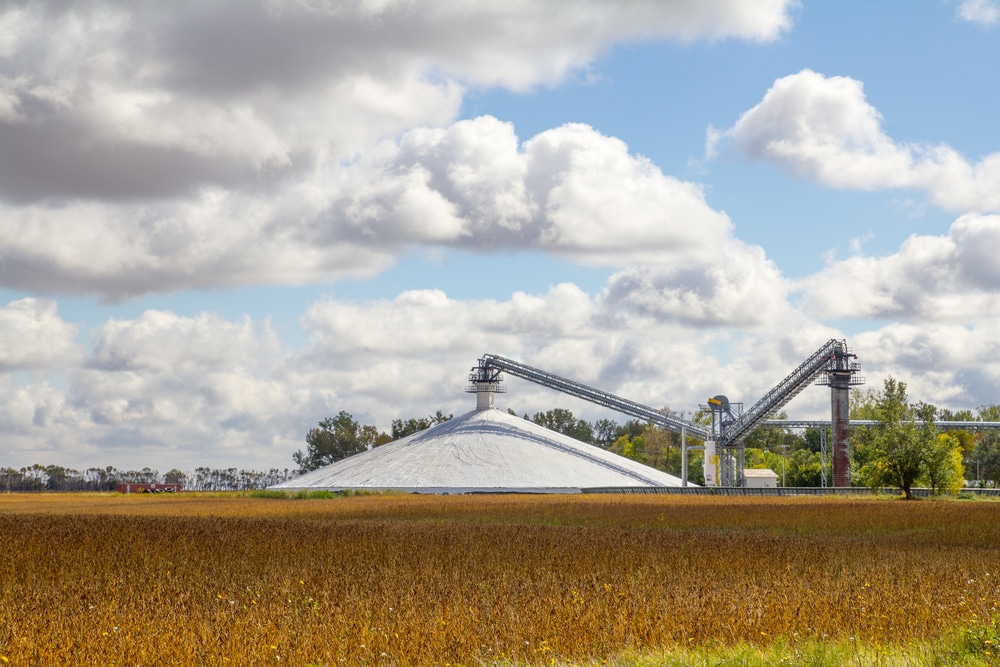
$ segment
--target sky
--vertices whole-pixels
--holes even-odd
[[[691,413],[716,393],[749,405],[829,339],[846,337],[871,388],[890,376],[907,383],[910,398],[957,410],[1000,402],[1000,2],[993,0],[795,2],[791,0],[609,0],[479,2],[474,0],[234,0],[146,2],[0,1],[0,466],[48,465],[192,470],[197,467],[287,468],[310,427],[342,410],[388,431],[392,419],[470,411],[476,399],[464,392],[469,371],[483,353],[499,354],[649,405]],[[627,418],[510,377],[497,406],[523,414],[563,407],[586,419]],[[786,408],[794,419],[829,417],[828,389],[806,390]]]

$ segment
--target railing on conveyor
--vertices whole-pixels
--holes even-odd
[[[934,425],[939,431],[960,430],[978,431],[985,430],[1000,430],[1000,422],[970,421],[961,421],[947,420],[945,421],[933,421]],[[795,429],[824,428],[830,428],[833,423],[829,420],[773,420],[769,419],[762,422],[760,426]],[[880,422],[873,420],[852,420],[848,422],[850,427],[874,426]],[[923,425],[922,420],[915,420],[916,425]]]
[[[667,414],[661,411],[641,404],[526,365],[497,355],[485,354],[479,361],[479,366],[473,370],[472,384],[479,382],[487,383],[496,381],[496,369],[515,376],[618,411],[627,415],[651,422],[674,432],[687,434],[702,440],[708,440],[711,435],[705,426]],[[476,378],[477,373],[481,376],[481,380]]]
[[[760,425],[808,386],[827,369],[830,362],[838,353],[847,354],[846,341],[831,339],[808,358],[752,406],[724,428],[719,438],[719,445],[724,446],[732,446],[738,444],[754,429]]]

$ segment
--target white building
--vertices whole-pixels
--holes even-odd
[[[769,469],[744,469],[745,488],[776,488],[778,476],[775,472]]]

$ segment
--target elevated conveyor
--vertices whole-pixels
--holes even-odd
[[[820,376],[829,371],[833,365],[847,353],[846,342],[842,340],[831,339],[808,358],[752,406],[731,422],[725,425],[719,437],[719,446],[737,446],[756,428],[790,401]]]
[[[847,387],[864,382],[856,374],[859,368],[844,340],[831,339],[814,353],[747,410],[737,415],[730,410],[728,400],[723,395],[708,400],[720,409],[713,412],[712,428],[673,416],[644,405],[494,354],[484,354],[470,374],[468,391],[479,394],[481,404],[492,406],[492,394],[504,391],[501,381],[503,372],[617,411],[681,434],[682,464],[682,478],[686,480],[688,448],[685,441],[688,434],[706,443],[706,466],[714,456],[721,472],[715,477],[725,486],[742,486],[743,441],[749,434],[821,376],[835,391],[834,407],[846,402]],[[834,473],[838,472],[837,455],[846,452],[847,414],[845,406],[835,424],[835,446]],[[844,442],[837,448],[836,425],[842,426]],[[731,418],[725,421],[723,411]]]
[[[479,365],[471,370],[469,391],[497,391],[499,380],[498,372],[502,371],[537,384],[607,407],[627,415],[653,423],[676,433],[687,434],[702,440],[709,439],[711,434],[705,426],[667,414],[661,411],[641,404],[529,366],[497,355],[486,354],[479,359]]]

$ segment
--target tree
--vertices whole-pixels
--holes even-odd
[[[802,448],[806,444],[803,438],[786,427],[776,426],[762,426],[753,431],[745,438],[745,447],[770,451],[776,453],[784,453]],[[787,419],[787,413],[782,412],[774,416],[775,421]]]
[[[963,471],[970,469],[977,439],[976,435],[972,430],[961,428],[952,428],[944,433],[955,439],[960,447],[961,461]],[[936,420],[946,421],[973,422],[977,419],[972,410],[964,409],[954,411],[947,408],[939,408],[936,413]],[[944,452],[937,452],[940,461],[950,457],[950,451],[948,456],[944,456]],[[974,465],[971,470],[974,474]],[[980,410],[985,409],[984,405]]]
[[[642,435],[631,438],[627,435],[623,435],[611,446],[611,451],[622,456],[641,463],[646,463],[645,440]]]
[[[939,433],[930,449],[926,465],[926,473],[924,478],[934,494],[946,493],[955,494],[960,490],[964,482],[965,470],[963,464],[963,451],[961,443],[958,438],[947,433]]]
[[[435,415],[429,416],[425,418],[411,418],[405,421],[401,419],[393,419],[391,426],[391,438],[387,441],[397,440],[412,434],[426,429],[437,424],[443,423],[452,419],[454,415],[444,415],[442,411],[438,410]],[[385,443],[379,442],[375,446]]]
[[[866,429],[859,429],[853,439],[858,457],[862,464],[858,474],[869,487],[895,486],[901,489],[907,499],[912,498],[912,485],[925,474],[933,446],[937,438],[937,430],[934,424],[934,407],[927,404],[911,406],[907,403],[906,384],[889,376],[884,382],[882,391],[874,396],[874,402],[871,406],[871,417],[876,421],[875,425]],[[924,422],[920,427],[917,423],[918,417]]]
[[[618,427],[617,432],[618,437],[625,435],[630,438],[634,438],[645,434],[649,424],[638,419],[630,419],[624,424]]]
[[[853,390],[851,394],[849,414],[851,420],[876,420],[876,405],[880,397],[880,392],[873,387],[864,387],[866,388]]]
[[[937,412],[937,419],[940,421],[975,421],[975,417],[970,409],[965,409],[954,411],[947,408],[940,408]]]
[[[814,453],[821,453],[823,438],[825,436],[828,443],[832,440],[829,427],[822,427],[826,432],[824,435],[819,428],[807,428],[802,436],[802,447]]]
[[[705,485],[704,472],[704,452],[700,451],[690,451],[688,455],[688,482],[698,485]],[[667,472],[678,477],[682,477],[682,470],[679,462],[675,469],[668,469]],[[697,441],[693,444],[700,444]]]
[[[681,463],[680,434],[652,424],[647,424],[642,435],[644,442],[645,464],[660,470],[667,472],[672,469],[680,470]]]
[[[612,446],[619,436],[619,425],[614,420],[608,419],[600,419],[595,422],[593,426],[594,436],[594,443],[603,448],[608,449]]]
[[[819,487],[821,483],[821,458],[819,453],[810,451],[807,447],[803,446],[793,451],[787,456],[764,449],[754,448],[746,448],[745,453],[745,463],[747,468],[770,469],[778,475],[779,486],[794,487]]]
[[[41,490],[46,488],[47,477],[46,468],[37,463],[27,467],[22,467],[19,471],[26,486],[26,490]]]
[[[995,488],[1000,486],[1000,432],[991,430],[982,434],[974,449],[974,464],[977,469],[977,477],[983,481],[990,483]]]
[[[56,491],[63,490],[67,490],[67,480],[70,475],[71,471],[63,467],[55,465],[48,465],[45,470],[47,476],[46,485],[47,489]]]
[[[388,443],[394,440],[390,435],[377,429],[377,427],[370,425],[361,426],[361,438],[362,442],[367,443],[365,448],[374,448]]]
[[[379,438],[380,432],[374,427],[362,427],[347,411],[342,411],[335,417],[325,419],[319,422],[319,427],[311,429],[306,436],[307,447],[305,454],[300,450],[293,454],[293,459],[299,467],[299,473],[305,473],[343,459],[371,448]]]
[[[631,420],[617,429],[618,437],[608,449],[612,452],[645,464],[674,476],[682,477],[682,455],[680,445],[680,435],[668,430],[649,423],[644,423],[638,420]],[[703,455],[702,451],[689,451],[688,480],[695,484],[703,484],[704,480],[702,467]],[[701,441],[688,436],[688,446],[700,445]]]
[[[820,487],[822,478],[822,460],[819,452],[813,452],[806,448],[801,448],[794,451],[786,460],[785,485],[791,487]]]
[[[184,488],[187,481],[187,475],[182,471],[175,468],[164,474],[164,482],[170,484],[177,484]]]
[[[994,404],[980,406],[977,410],[977,416],[979,421],[990,422],[1000,422],[1000,405]]]
[[[391,424],[391,436],[392,440],[397,440],[417,432],[430,428],[431,422],[425,418],[410,418],[405,421],[401,419],[394,419]]]
[[[532,419],[534,423],[589,444],[594,444],[593,429],[589,423],[582,419],[575,418],[571,411],[557,408],[543,413],[536,413]]]
[[[116,485],[116,480],[117,470],[112,466],[108,466],[104,468],[96,468],[98,467],[88,468],[85,472],[85,480],[88,490],[114,490]]]

